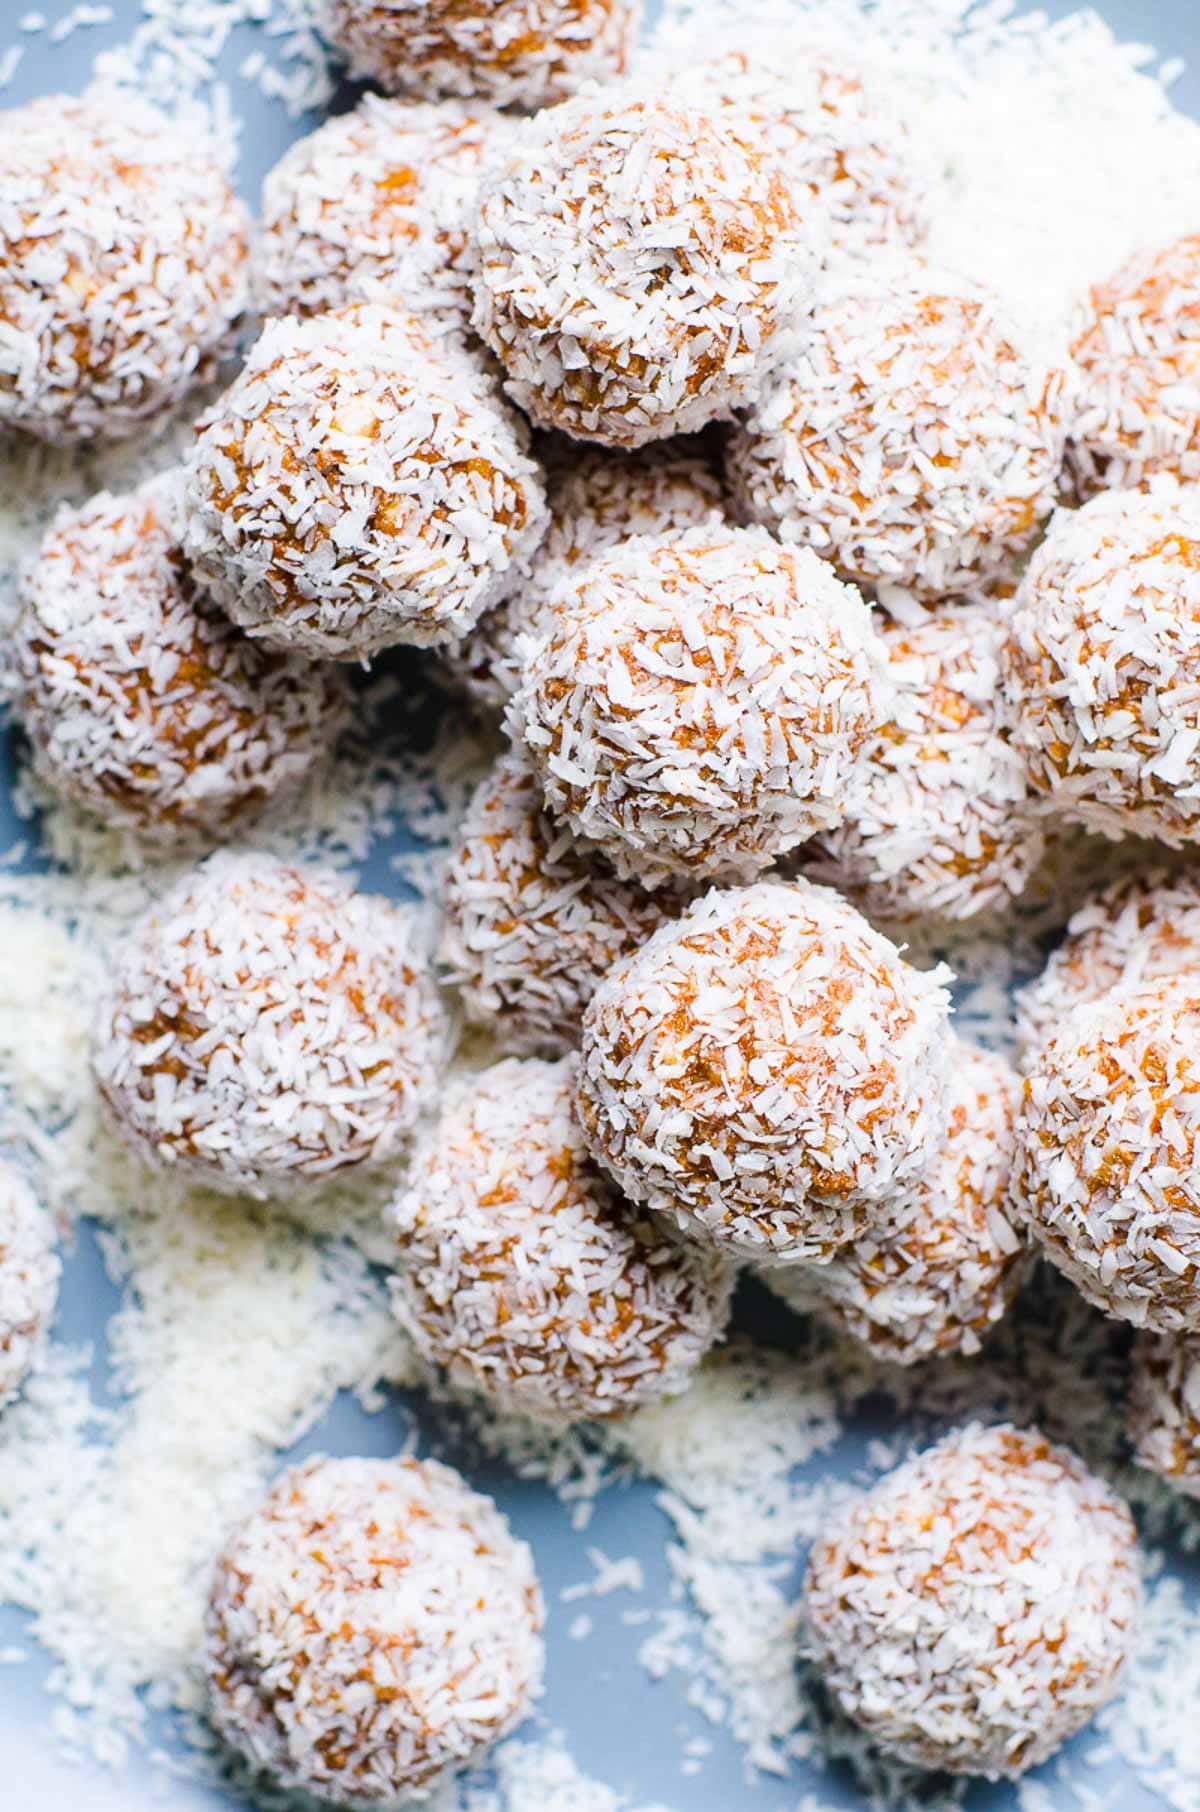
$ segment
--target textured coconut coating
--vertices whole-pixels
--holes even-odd
[[[116,1123],[144,1158],[220,1189],[263,1195],[289,1190],[357,1165],[377,1164],[397,1153],[435,1096],[446,1043],[444,1017],[411,913],[381,898],[355,893],[339,875],[284,864],[263,854],[220,852],[183,879],[145,914],[118,955],[110,991],[98,1017],[93,1046],[94,1073]]]
[[[1135,1340],[1132,1358],[1129,1425],[1137,1463],[1160,1476],[1187,1497],[1200,1498],[1200,1340],[1193,1336],[1154,1334],[1143,1330]]]
[[[326,121],[317,131],[293,144],[266,178],[252,282],[255,303],[262,315],[305,315],[338,308],[359,299],[390,300],[416,314],[453,328],[466,329],[471,309],[471,225],[483,163],[512,134],[512,122],[486,107],[458,101],[426,103],[366,95],[352,112]]]
[[[331,659],[366,659],[392,644],[431,645],[461,636],[481,612],[521,580],[545,527],[541,474],[525,452],[521,427],[491,389],[477,363],[458,344],[432,340],[412,315],[378,304],[357,304],[308,319],[270,321],[231,389],[208,416],[189,460],[187,557],[231,619],[271,645]]]
[[[447,980],[456,985],[468,1021],[490,1028],[501,1048],[516,1054],[562,1055],[576,1046],[584,1007],[612,962],[637,947],[684,903],[677,890],[644,891],[634,882],[623,882],[584,850],[545,811],[537,778],[520,752],[505,754],[476,790],[451,853],[443,893],[443,922],[438,954]]]
[[[1153,494],[1105,492],[1074,512],[1060,511],[1022,579],[1002,656],[1003,682],[1012,740],[1024,761],[1031,785],[1055,815],[1115,839],[1140,834],[1176,847],[1200,840],[1200,502],[1186,489],[1161,480]]]
[[[721,1261],[623,1200],[589,1157],[575,1111],[575,1059],[554,1062],[507,1060],[462,1084],[445,1099],[440,1117],[424,1137],[389,1218],[399,1249],[392,1306],[420,1352],[461,1387],[483,1392],[504,1410],[558,1423],[615,1417],[682,1390],[726,1324],[733,1274]]]
[[[952,1053],[942,972],[918,972],[848,904],[831,891],[804,883],[760,882],[748,888],[712,891],[609,970],[584,1014],[579,1104],[591,1150],[629,1198],[673,1217],[684,1230],[728,1255],[764,1263],[826,1262],[928,1170],[945,1131],[945,1076]]]
[[[526,125],[512,152],[488,172],[483,184],[478,226],[480,261],[474,326],[508,371],[508,391],[536,423],[609,445],[633,447],[721,419],[750,400],[792,339],[797,312],[806,301],[815,261],[780,164],[733,112],[685,110],[633,93],[582,95]]]
[[[1031,1056],[1019,1118],[1012,1188],[1013,1211],[1027,1221],[1044,1254],[1103,1313],[1161,1332],[1200,1331],[1200,993],[1188,979],[1170,978],[1109,994],[1067,1013],[1054,1036]]]
[[[907,1462],[849,1508],[811,1550],[803,1601],[811,1644],[835,1701],[886,1752],[921,1768],[1013,1779],[1048,1758],[1113,1696],[1133,1646],[1141,1599],[1137,1536],[1127,1507],[1072,1453],[1032,1431],[970,1425]]]
[[[50,1214],[41,1206],[18,1169],[0,1159],[0,1408],[14,1397],[40,1355],[57,1300],[61,1266],[57,1255],[55,1227]]]
[[[482,98],[496,105],[536,111],[563,100],[590,82],[606,83],[625,72],[636,44],[642,16],[641,0],[319,0],[324,35],[349,59],[351,73],[375,82],[388,92],[404,91],[434,99],[445,95]]]
[[[1071,351],[1077,376],[1075,404],[1067,453],[1068,468],[1079,492],[1084,496],[1104,485],[1120,491],[1135,488],[1148,477],[1162,472],[1190,482],[1200,479],[1200,236],[1193,235],[1136,255],[1108,280],[1093,287],[1074,318]]]
[[[0,114],[0,425],[60,443],[129,436],[207,377],[231,346],[236,322],[245,308],[248,214],[230,186],[224,158],[216,145],[126,93],[118,100],[48,95]]]
[[[521,687],[509,706],[507,728],[527,748],[552,813],[610,860],[618,873],[653,887],[673,877],[751,876],[842,816],[855,763],[868,736],[889,714],[891,695],[882,648],[863,599],[810,552],[783,547],[763,531],[712,526],[671,536],[631,538],[586,565],[555,595],[541,635],[527,648]]]
[[[547,493],[549,527],[533,558],[528,580],[501,603],[486,612],[461,644],[441,650],[441,657],[472,698],[485,708],[502,710],[520,684],[522,660],[521,638],[537,636],[549,601],[585,562],[636,535],[663,535],[724,520],[724,490],[706,455],[687,442],[660,443],[629,454],[567,442],[567,450],[547,441]]]
[[[161,843],[194,837],[219,838],[306,776],[330,747],[349,717],[349,695],[340,670],[264,649],[235,628],[198,591],[182,560],[177,507],[178,476],[171,474],[121,498],[102,493],[80,509],[63,509],[23,575],[10,655],[12,704],[29,738],[35,770],[47,786],[144,840]]]
[[[209,1594],[204,1655],[212,1720],[222,1739],[281,1784],[341,1808],[375,1807],[426,1799],[447,1775],[477,1762],[524,1718],[541,1688],[543,1606],[529,1548],[515,1538],[492,1500],[472,1490],[456,1472],[434,1461],[314,1458],[282,1474],[259,1507],[231,1534],[217,1562]]]
[[[1052,1037],[1073,1007],[1097,1001],[1120,986],[1126,988],[1172,976],[1200,975],[1200,883],[1186,875],[1153,870],[1150,874],[1123,876],[1081,907],[1070,919],[1063,942],[1050,956],[1043,972],[1016,995],[1018,1051],[1024,1064],[1030,1064],[1039,1048]]]
[[[938,916],[959,921],[1020,896],[1041,858],[1045,841],[1031,814],[1024,762],[1008,743],[999,702],[999,655],[1005,632],[1000,614],[988,609],[942,607],[913,625],[887,624],[880,629],[894,694],[890,718],[865,745],[857,770],[853,801],[843,821],[820,839],[820,855],[808,871],[851,893],[872,917]]]
[[[801,347],[755,404],[729,443],[728,474],[736,500],[746,515],[788,540],[809,546],[848,576],[886,592],[893,586],[933,601],[994,582],[1008,582],[1053,508],[1063,452],[1062,374],[1026,347],[993,298],[955,278],[914,266],[898,266],[840,281],[819,299]]]

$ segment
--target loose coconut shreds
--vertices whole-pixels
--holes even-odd
[[[575,1061],[552,1063],[508,1060],[457,1086],[421,1142],[389,1219],[399,1247],[392,1300],[402,1327],[419,1351],[461,1387],[481,1391],[506,1411],[558,1423],[623,1416],[649,1401],[677,1395],[725,1327],[733,1277],[713,1255],[692,1247],[626,1204],[590,1160],[574,1112]]]
[[[946,971],[917,972],[839,896],[811,885],[764,882],[742,889],[713,890],[609,970],[585,1012],[579,1085],[581,1114],[593,1154],[630,1198],[673,1217],[684,1230],[730,1256],[766,1263],[826,1262],[927,1169],[945,1125],[944,1080],[952,1049],[947,1030]]]
[[[634,90],[580,96],[524,125],[513,151],[488,173],[482,188],[477,231],[480,257],[474,325],[508,371],[507,391],[536,423],[608,445],[630,447],[699,428],[750,401],[791,340],[797,311],[806,304],[814,261],[781,168],[736,115],[679,109]]]
[[[1130,1407],[1130,1433],[1138,1462],[1190,1498],[1200,1498],[1200,1341],[1185,1335],[1162,1335],[1142,1332],[1134,1346]]]
[[[1026,351],[1023,336],[986,291],[920,266],[895,265],[889,270],[836,280],[823,292],[800,347],[758,399],[730,440],[727,471],[735,499],[745,514],[789,541],[811,547],[849,577],[876,588],[885,604],[891,587],[932,600],[1010,580],[1054,507],[1064,445],[1063,372]]]
[[[269,644],[318,657],[364,661],[393,643],[428,645],[455,639],[520,580],[546,526],[539,470],[525,453],[522,427],[501,403],[472,355],[446,339],[435,343],[412,315],[376,304],[357,304],[303,321],[269,322],[232,388],[208,416],[189,463],[186,554],[196,574],[234,621]]]
[[[1025,762],[1031,788],[1045,799],[1046,812],[1113,838],[1141,834],[1177,847],[1200,840],[1200,711],[1196,697],[1200,668],[1200,508],[1186,490],[1162,480],[1152,493],[1103,493],[1076,512],[1059,511],[1021,582],[1002,653],[1002,681],[1011,740]]]
[[[13,1399],[42,1354],[56,1303],[61,1267],[55,1249],[55,1228],[52,1218],[38,1202],[25,1179],[11,1163],[0,1161],[0,1409]]]
[[[448,1044],[446,1021],[411,912],[377,896],[356,893],[334,872],[301,869],[252,852],[218,853],[177,885],[132,928],[97,1017],[92,1064],[116,1125],[148,1162],[223,1189],[261,1195],[326,1178],[350,1166],[379,1164],[399,1152],[435,1096]]]
[[[446,95],[478,96],[498,106],[514,106],[533,112],[561,101],[590,83],[608,83],[625,71],[637,42],[642,16],[641,0],[318,0],[322,28],[333,45],[348,58],[351,74],[375,81],[388,92],[407,91],[430,98]]]
[[[51,95],[0,115],[0,423],[53,442],[128,436],[214,373],[245,307],[248,216],[232,190],[216,144],[127,96],[118,103],[101,95],[87,100]]]
[[[891,702],[884,654],[862,598],[807,551],[786,549],[762,531],[712,526],[674,535],[633,537],[586,564],[554,594],[542,634],[526,645],[521,687],[510,705],[505,727],[529,751],[550,812],[611,861],[617,873],[653,888],[675,877],[752,877],[789,849],[840,818],[854,765],[870,732],[885,720]]]

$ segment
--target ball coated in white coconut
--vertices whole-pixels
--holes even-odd
[[[1200,1498],[1200,1337],[1141,1332],[1136,1339],[1132,1355],[1129,1427],[1136,1463],[1157,1475],[1186,1497]]]
[[[0,1159],[0,1409],[14,1398],[41,1356],[57,1301],[61,1267],[56,1248],[56,1230],[50,1213],[41,1206],[22,1174],[9,1162]]]

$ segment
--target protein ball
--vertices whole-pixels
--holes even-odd
[[[410,912],[376,896],[357,894],[337,874],[287,865],[265,855],[220,852],[183,879],[146,913],[117,957],[111,990],[99,1016],[93,1047],[95,1075],[117,1125],[146,1160],[216,1188],[263,1196],[329,1177],[352,1166],[375,1165],[397,1153],[435,1097],[445,1043],[444,1017]]]
[[[522,684],[509,709],[507,728],[528,749],[550,812],[609,859],[618,873],[652,887],[675,877],[754,876],[800,842],[839,821],[859,751],[891,706],[885,658],[864,601],[811,553],[782,547],[764,531],[710,527],[662,537],[633,537],[583,567],[570,586],[557,591],[540,638],[527,648]]]
[[[1067,1013],[1054,1036],[1034,1054],[1024,1087],[1013,1179],[1013,1209],[1026,1219],[1045,1256],[1074,1283],[1089,1302],[1110,1316],[1163,1332],[1200,1331],[1200,1065],[1194,1060],[1200,1029],[1200,1002],[1184,981],[1168,979],[1108,996]]]
[[[616,1417],[680,1391],[725,1327],[733,1274],[716,1258],[625,1203],[588,1157],[574,1109],[575,1060],[552,1063],[508,1060],[471,1079],[452,1093],[418,1151],[389,1221],[400,1246],[392,1302],[402,1326],[427,1360],[442,1367],[457,1386],[482,1392],[503,1410],[557,1423]]]
[[[232,620],[273,646],[332,659],[366,660],[391,644],[432,645],[461,636],[483,610],[520,582],[546,523],[539,471],[525,453],[522,433],[464,349],[429,337],[414,317],[380,305],[358,304],[307,319],[269,322],[238,379],[207,419],[189,462],[186,557]]]
[[[478,226],[480,261],[474,324],[508,372],[507,390],[537,424],[612,446],[630,447],[698,428],[749,402],[793,337],[795,316],[806,299],[814,264],[783,169],[730,112],[703,114],[627,93],[610,100],[602,93],[578,97],[525,126],[512,152],[491,170],[483,183]]]
[[[1193,1336],[1152,1334],[1143,1330],[1136,1339],[1133,1349],[1130,1402],[1130,1431],[1137,1463],[1153,1472],[1186,1497],[1200,1497],[1200,1340]]]
[[[322,0],[322,30],[348,59],[352,75],[377,82],[386,91],[406,90],[432,99],[444,95],[479,96],[499,106],[516,106],[534,112],[566,98],[589,82],[608,82],[626,71],[639,33],[642,11],[640,0]]]
[[[504,755],[474,793],[449,862],[443,894],[444,919],[438,954],[447,980],[457,986],[467,1020],[490,1028],[503,1048],[516,1054],[561,1055],[575,1047],[585,1004],[612,962],[637,947],[683,903],[672,892],[647,893],[632,882],[623,882],[577,847],[571,836],[546,815],[536,777],[519,752]]]
[[[307,315],[341,307],[360,299],[392,302],[437,323],[465,331],[471,310],[471,226],[483,164],[512,133],[514,124],[486,107],[458,101],[425,103],[365,96],[352,112],[326,121],[317,131],[293,144],[266,178],[253,278],[256,306],[263,315]]]
[[[49,95],[0,114],[0,425],[58,443],[128,437],[213,374],[218,359],[232,349],[234,327],[245,306],[249,216],[230,186],[226,165],[215,144],[124,92],[119,100]]]
[[[1200,841],[1200,504],[1187,491],[1168,485],[1151,493],[1102,493],[1075,512],[1059,511],[1021,583],[1002,656],[1003,687],[1013,743],[1025,762],[1030,784],[1056,816],[1115,839],[1140,834],[1176,847]]]
[[[543,1605],[529,1548],[515,1538],[492,1500],[472,1490],[456,1472],[434,1461],[313,1458],[281,1475],[262,1502],[231,1535],[216,1565],[209,1595],[204,1653],[211,1719],[223,1740],[280,1784],[342,1808],[391,1806],[399,1795],[424,1801],[449,1774],[474,1764],[523,1720],[541,1689]]]
[[[831,891],[804,883],[761,882],[748,888],[712,891],[609,970],[584,1013],[579,1104],[591,1151],[629,1198],[674,1218],[682,1229],[729,1256],[764,1263],[826,1262],[928,1169],[945,1127],[944,1083],[951,1054],[943,973],[918,972],[848,904]]]
[[[178,478],[173,473],[122,498],[101,493],[82,508],[62,510],[23,574],[10,654],[12,703],[29,739],[35,771],[47,786],[116,826],[159,844],[195,836],[219,839],[305,777],[331,746],[349,717],[349,694],[338,670],[267,650],[245,638],[197,589],[182,559],[176,504]]]
[[[0,1159],[0,1408],[12,1400],[40,1357],[57,1300],[61,1267],[56,1250],[56,1233],[51,1215],[40,1205],[20,1172],[10,1163]]]
[[[923,267],[841,279],[818,301],[802,346],[748,413],[730,441],[727,470],[741,511],[788,541],[809,546],[849,577],[878,589],[884,602],[895,587],[932,601],[1010,580],[1053,508],[1063,453],[1062,373],[1023,347],[1020,335],[987,293]]]
[[[842,1711],[886,1752],[920,1768],[999,1779],[1018,1777],[1053,1754],[1114,1695],[1133,1646],[1141,1600],[1138,1547],[1132,1518],[1122,1501],[1073,1454],[1032,1431],[970,1425],[899,1467],[840,1516],[811,1552],[805,1581],[804,1605],[809,1634],[825,1683]]]

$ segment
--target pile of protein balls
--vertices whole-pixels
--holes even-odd
[[[628,0],[327,0],[329,40],[380,89],[294,146],[267,179],[256,227],[230,187],[223,151],[137,103],[51,97],[0,116],[0,423],[61,446],[138,434],[243,346],[239,375],[199,422],[182,468],[60,514],[24,572],[5,685],[41,784],[157,849],[205,856],[128,934],[96,1027],[93,1068],[113,1121],[150,1166],[245,1196],[284,1199],[412,1151],[390,1213],[398,1320],[451,1385],[547,1423],[617,1417],[682,1389],[723,1331],[739,1265],[897,1364],[978,1351],[1041,1253],[1105,1313],[1138,1327],[1130,1438],[1142,1463],[1200,1496],[1200,883],[1174,862],[1088,904],[1021,1005],[1022,1074],[952,1031],[945,971],[917,970],[866,917],[960,920],[1015,899],[1063,826],[1186,849],[1200,835],[1200,237],[1149,250],[1081,296],[1074,318],[1031,337],[971,278],[923,260],[924,189],[885,81],[814,42],[775,43],[769,64],[718,40],[687,65],[633,48],[639,22]],[[213,1575],[206,1661],[216,1729],[255,1766],[344,1808],[422,1792],[517,1725],[540,1687],[542,1606],[530,1556],[490,1503],[437,1463],[315,1460],[285,1474],[227,1544]],[[936,1769],[1010,1777],[1045,1758],[1113,1693],[1135,1636],[1141,1571],[1130,1513],[1076,1457],[1030,1430],[968,1426],[900,1468],[830,1527],[808,1562],[806,1636],[840,1708],[894,1755]],[[398,644],[428,649],[443,683],[504,726],[509,746],[475,794],[447,866],[439,949],[430,953],[409,910],[246,845],[254,816],[323,760],[352,711],[347,668]],[[59,1265],[37,1204],[15,1171],[0,1187],[0,1389],[16,1391],[52,1312]],[[462,1020],[493,1034],[494,1067],[446,1075]]]

